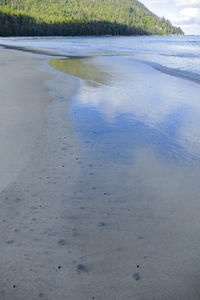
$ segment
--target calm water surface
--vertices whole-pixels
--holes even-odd
[[[0,39],[0,43],[18,46],[22,46],[57,51],[69,55],[81,55],[85,56],[92,55],[92,56],[99,55],[129,56],[144,61],[149,64],[153,64],[153,66],[166,71],[190,77],[200,79],[200,66],[199,62],[200,56],[200,36],[180,36],[170,37],[148,36],[146,37],[87,37],[57,38],[10,38]]]
[[[103,267],[100,279],[104,277],[109,286],[105,290],[104,299],[199,299],[199,288],[197,283],[200,272],[199,252],[200,248],[200,223],[199,219],[200,203],[199,199],[200,191],[199,179],[200,175],[200,84],[190,78],[186,79],[168,74],[152,67],[150,63],[141,63],[131,55],[101,55],[87,58],[51,60],[50,64],[57,69],[79,78],[79,89],[73,98],[69,114],[74,128],[81,143],[80,165],[82,169],[80,180],[78,194],[84,204],[89,205],[92,214],[88,219],[89,226],[85,232],[85,237],[89,231],[90,250],[87,246],[82,247],[88,260],[97,259]],[[104,229],[98,233],[92,227],[99,218],[99,227]],[[95,286],[98,280],[91,279],[91,285]],[[98,258],[93,254],[98,252]]]
[[[166,74],[162,72],[156,71],[149,65],[139,63],[132,57],[104,56],[102,57],[96,57],[73,59],[56,59],[49,62],[52,66],[59,70],[80,78],[78,93],[74,96],[73,103],[70,114],[76,129],[79,133],[83,142],[88,139],[98,148],[99,143],[106,148],[106,156],[109,160],[117,159],[130,160],[133,156],[134,150],[138,147],[152,146],[155,152],[163,157],[176,163],[193,163],[197,164],[200,157],[200,146],[198,137],[199,127],[199,117],[200,111],[199,98],[200,84]]]

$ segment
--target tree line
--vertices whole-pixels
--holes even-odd
[[[183,34],[182,29],[172,26],[170,22],[164,18],[160,18],[147,9],[143,4],[136,0],[51,0],[0,0],[0,36],[18,36],[22,35],[26,36],[30,35],[34,36],[63,35],[133,35],[160,34],[164,35],[169,34]]]

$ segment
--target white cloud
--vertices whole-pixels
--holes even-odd
[[[163,16],[171,21],[173,25],[178,26],[180,26],[186,34],[200,34],[200,0],[139,0],[142,2],[151,10],[159,16]]]
[[[178,10],[177,14],[172,17],[171,19],[175,25],[179,26],[183,29],[186,34],[200,34],[200,0],[174,0],[178,9]]]
[[[196,24],[191,24],[193,25],[189,24],[183,24],[185,25],[181,25],[182,30],[187,34],[190,35],[199,35],[200,33],[200,25]]]
[[[198,17],[200,12],[200,9],[199,8],[195,8],[191,7],[189,8],[185,8],[180,11],[180,15],[183,16],[188,16],[194,18],[194,17]]]
[[[200,0],[189,0],[191,1],[185,0],[175,0],[175,4],[178,6],[187,7],[200,7]]]
[[[144,1],[140,1],[145,4],[146,2],[146,5],[151,4],[149,3],[154,4],[160,4],[161,1],[159,0],[150,0],[152,1],[146,0],[142,0]],[[162,0],[162,2],[167,3],[170,1],[168,0]]]
[[[175,24],[181,25],[190,24],[200,24],[200,8],[189,7],[181,9],[178,15],[174,20]]]

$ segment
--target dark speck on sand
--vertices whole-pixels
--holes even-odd
[[[99,225],[99,227],[103,227],[107,225],[106,224],[105,222],[100,222]]]
[[[62,239],[61,238],[58,242],[58,244],[62,246],[66,245],[66,240]]]
[[[137,281],[141,279],[140,275],[138,274],[140,273],[135,273],[134,275],[133,273],[133,278]]]
[[[77,265],[77,271],[80,273],[84,272],[88,272],[88,270],[86,266],[82,264],[78,264],[80,265]]]

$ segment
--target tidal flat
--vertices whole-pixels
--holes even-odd
[[[1,93],[2,117],[6,111],[8,117],[1,118],[1,139],[7,147],[1,147],[0,157],[5,166],[1,168],[0,253],[1,253],[0,296],[1,300],[34,300],[38,299],[59,300],[78,300],[99,299],[103,300],[150,299],[199,299],[199,274],[200,264],[199,255],[200,241],[199,218],[200,204],[199,197],[200,193],[199,176],[200,166],[199,119],[200,107],[199,100],[200,84],[157,71],[150,66],[127,57],[97,57],[89,58],[57,59],[44,56],[5,49],[0,49],[1,60],[0,71],[5,82],[0,86]]]

